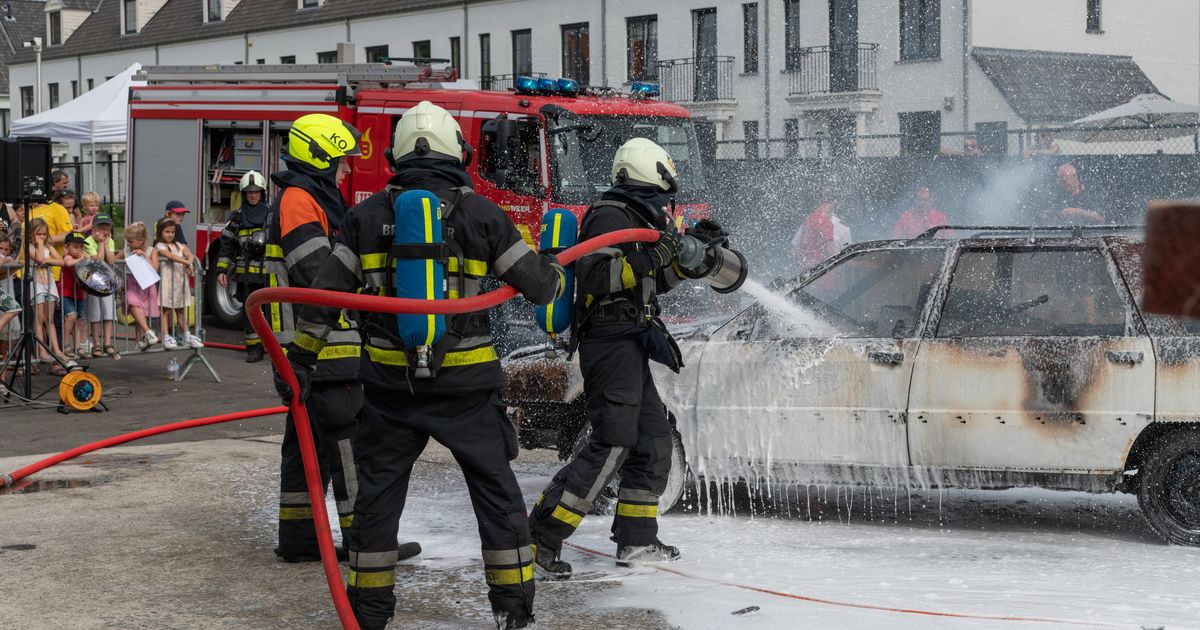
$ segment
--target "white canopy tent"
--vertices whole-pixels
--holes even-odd
[[[12,121],[11,130],[12,136],[28,136],[49,137],[56,142],[88,143],[92,145],[99,143],[125,143],[127,139],[129,89],[131,85],[141,85],[145,83],[132,81],[133,75],[140,70],[142,64],[136,63],[99,86],[66,103],[44,112]],[[94,182],[95,159],[93,146],[92,172],[91,177]]]

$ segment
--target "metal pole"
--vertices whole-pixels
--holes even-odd
[[[42,110],[42,60],[41,56],[42,50],[42,41],[40,37],[35,37],[33,40],[33,47],[35,51],[36,59],[36,75],[35,82],[36,86],[35,99],[35,113],[40,113]]]

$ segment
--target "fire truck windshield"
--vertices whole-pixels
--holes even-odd
[[[662,146],[671,156],[677,168],[680,187],[678,202],[694,202],[706,200],[706,184],[701,155],[694,127],[689,119],[676,117],[604,116],[571,115],[548,119],[552,192],[555,201],[566,205],[586,205],[595,201],[599,194],[610,188],[611,164],[617,149],[626,141],[635,137],[645,137]]]

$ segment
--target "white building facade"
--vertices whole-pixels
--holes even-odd
[[[638,78],[662,83],[663,97],[683,103],[698,117],[711,121],[718,140],[754,140],[732,156],[811,154],[813,137],[834,146],[847,136],[894,135],[909,137],[975,133],[986,135],[1057,124],[1116,104],[1146,90],[1183,102],[1200,104],[1200,3],[1195,0],[793,0],[686,0],[653,4],[638,0],[551,1],[543,0],[109,0],[85,16],[52,0],[46,3],[47,18],[57,10],[61,37],[43,51],[42,84],[37,86],[32,55],[19,53],[10,68],[14,115],[31,107],[20,100],[40,88],[43,107],[87,90],[138,61],[144,65],[317,63],[335,60],[339,43],[353,42],[355,62],[374,61],[382,56],[451,58],[464,77],[480,80],[484,86],[503,87],[513,74],[536,73],[572,77],[586,84],[621,87]],[[898,141],[850,145],[860,156],[894,151]],[[1055,69],[1045,76],[1029,77],[1022,63]],[[1037,92],[1059,95],[1057,106],[1032,97]]]

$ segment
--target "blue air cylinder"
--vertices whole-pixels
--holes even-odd
[[[556,253],[577,244],[578,238],[578,222],[574,213],[562,208],[553,208],[544,214],[541,221],[539,245],[539,251],[545,253]],[[562,295],[549,304],[536,306],[535,319],[539,328],[553,337],[569,328],[573,311],[574,283],[573,265],[564,266],[565,280],[565,288]]]
[[[423,190],[408,190],[399,195],[394,204],[394,218],[395,222],[394,243],[398,245],[437,245],[443,242],[443,230],[439,198],[431,192]],[[417,258],[395,257],[394,288],[396,297],[435,300],[444,299],[444,265],[433,258]],[[417,372],[428,371],[429,349],[441,338],[446,328],[445,317],[441,315],[423,314],[396,314],[399,336],[407,348],[416,349],[418,359]]]

